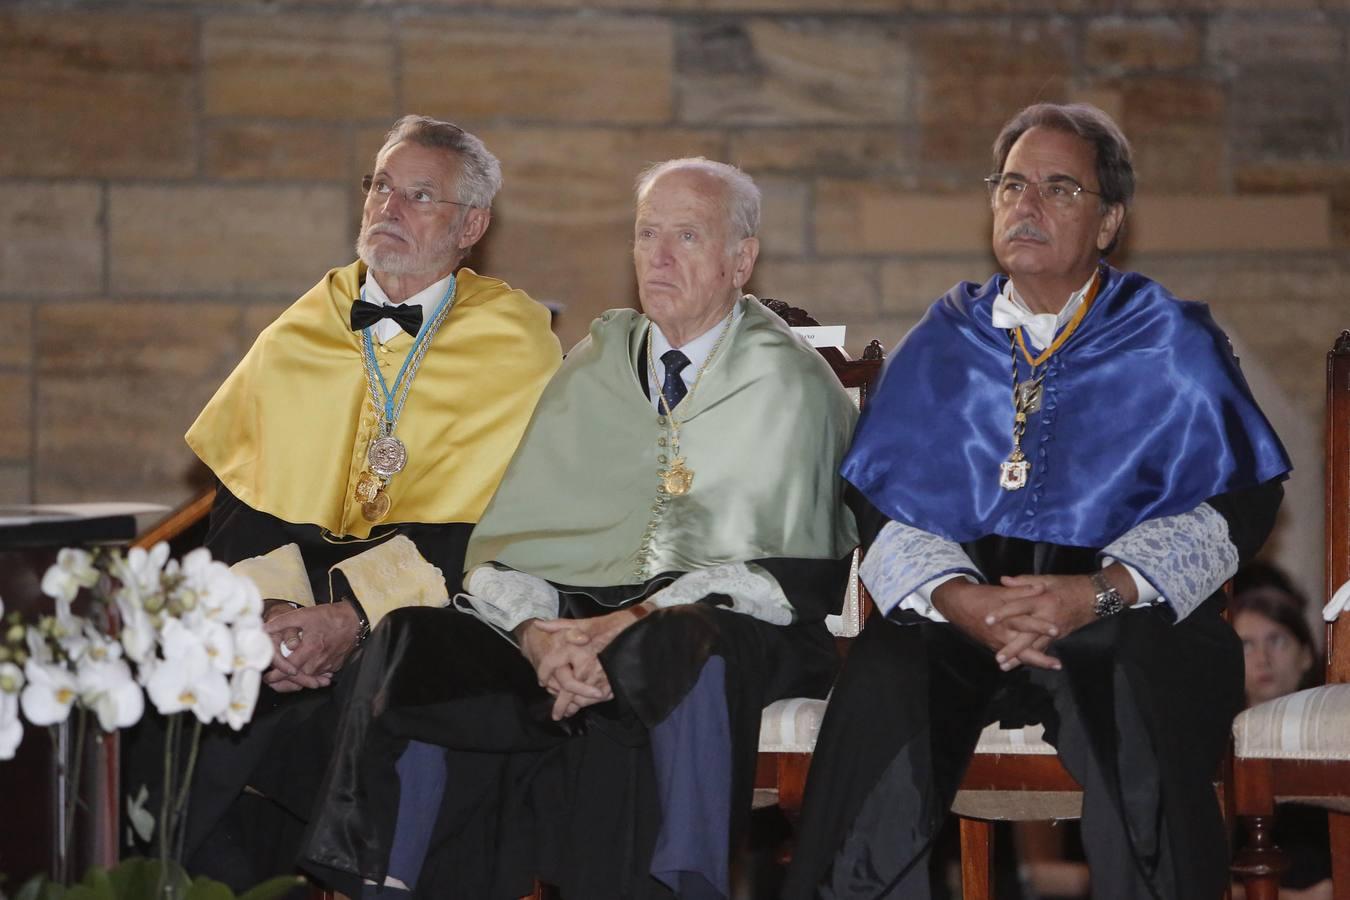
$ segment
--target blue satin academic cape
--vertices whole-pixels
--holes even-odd
[[[982,286],[963,282],[934,304],[889,360],[863,412],[841,473],[889,518],[962,543],[992,534],[1099,549],[1144,520],[1190,511],[1210,497],[1278,478],[1292,469],[1286,451],[1252,397],[1227,340],[1203,303],[1178,300],[1160,285],[1138,274],[1102,267],[1099,293],[1076,331],[1047,362],[1041,411],[1030,415],[1022,446],[1031,465],[1027,486],[1012,492],[999,487],[1000,465],[1012,450],[1011,360],[1008,331],[992,326],[991,308],[1006,279],[998,275]],[[1029,370],[1022,358],[1021,377]]]

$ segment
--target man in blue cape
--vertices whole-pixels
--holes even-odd
[[[1178,300],[1157,283],[1101,262],[1116,244],[1135,185],[1128,143],[1113,121],[1092,106],[1039,104],[1017,114],[996,139],[990,188],[995,256],[1008,275],[957,286],[931,308],[889,363],[859,425],[842,473],[856,491],[866,556],[861,572],[878,609],[848,656],[817,745],[787,897],[928,898],[928,854],[984,725],[1043,723],[1064,764],[1084,788],[1083,833],[1096,898],[1217,898],[1227,879],[1227,847],[1212,781],[1243,694],[1243,649],[1221,614],[1224,582],[1261,547],[1273,524],[1289,463],[1283,447],[1253,400],[1226,339],[1202,304]]]

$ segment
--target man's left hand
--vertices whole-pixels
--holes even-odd
[[[1097,619],[1095,605],[1097,590],[1087,575],[1040,575],[1003,576],[1001,583],[1008,587],[1037,586],[1042,590],[1036,596],[1007,603],[987,616],[986,622],[991,625],[1003,624],[1020,633],[995,655],[1002,666],[1014,661],[1033,662],[1026,656],[1043,657],[1042,650],[1048,644],[1043,635],[1019,628],[1019,620],[1027,616],[1055,625],[1057,641]],[[1123,596],[1127,605],[1132,605],[1138,598],[1132,579],[1120,564],[1114,564],[1106,569],[1107,578]]]

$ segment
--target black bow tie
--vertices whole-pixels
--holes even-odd
[[[359,331],[372,325],[384,318],[392,319],[409,335],[416,336],[421,328],[423,317],[423,311],[420,305],[407,306],[402,304],[396,305],[380,305],[357,299],[353,304],[351,312],[351,327],[353,331]]]

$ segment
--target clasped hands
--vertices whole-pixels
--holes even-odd
[[[1061,661],[1046,652],[1049,644],[1096,620],[1095,607],[1096,589],[1087,575],[1042,575],[1003,576],[998,585],[975,584],[963,579],[953,579],[939,586],[933,593],[933,604],[946,619],[974,639],[995,652],[995,660],[1004,672],[1022,665],[1054,670],[1061,669]],[[1118,563],[1106,569],[1108,580],[1122,593],[1127,603],[1133,603],[1137,596],[1132,580]]]
[[[612,699],[613,693],[598,655],[622,632],[641,617],[630,607],[600,616],[586,619],[529,619],[516,628],[515,633],[521,652],[535,670],[539,683],[554,699],[551,717],[555,722],[573,716],[583,708]]]
[[[353,606],[347,602],[326,603],[297,608],[280,601],[268,601],[263,612],[264,628],[274,642],[273,664],[263,676],[263,682],[275,690],[283,693],[330,686],[333,675],[342,665],[355,646],[360,629],[360,620]]]

